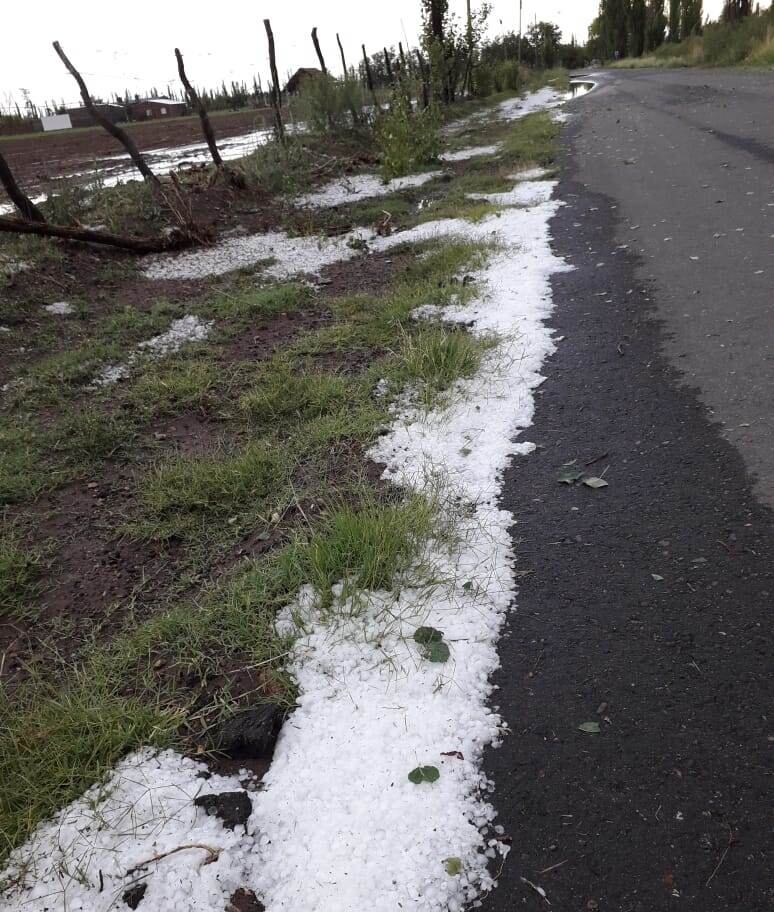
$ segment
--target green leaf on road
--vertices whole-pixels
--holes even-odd
[[[601,478],[595,477],[589,477],[583,479],[583,484],[593,489],[598,489],[603,488],[608,486],[608,482]]]
[[[432,783],[438,780],[440,776],[440,772],[438,768],[434,766],[419,766],[412,770],[408,775],[408,779],[414,784],[420,784],[424,782]]]
[[[601,731],[599,722],[593,721],[588,722],[584,722],[578,726],[579,730],[591,734],[599,734]]]

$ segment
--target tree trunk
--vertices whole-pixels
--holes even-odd
[[[429,107],[430,100],[429,83],[428,76],[423,58],[419,49],[415,51],[422,83],[423,106],[425,109]]]
[[[275,123],[275,127],[278,139],[284,146],[285,142],[285,134],[281,114],[281,92],[276,64],[274,38],[269,19],[263,19],[268,41],[270,64],[270,68],[272,79],[272,100],[274,109]]]
[[[315,26],[312,30],[311,35],[316,54],[323,74],[327,75],[328,71],[322,54],[317,35],[317,29]]]
[[[96,107],[91,98],[87,87],[81,75],[67,57],[58,41],[53,41],[53,47],[67,69],[78,84],[84,105],[94,119],[98,123],[126,149],[133,163],[145,180],[158,186],[159,182],[145,161],[134,142],[127,133],[102,114]]]
[[[25,219],[37,223],[45,223],[46,219],[37,207],[19,187],[11,170],[4,157],[0,152],[0,180],[13,204]]]
[[[177,61],[179,75],[192,106],[196,108],[201,122],[203,132],[213,160],[217,168],[222,168],[224,163],[218,149],[212,127],[205,107],[198,94],[188,79],[184,66],[183,58],[179,49],[175,47],[175,54]]]
[[[389,82],[393,86],[395,81],[390,58],[388,51],[387,51],[386,46],[383,50],[386,70]]]
[[[172,238],[128,238],[86,228],[73,228],[32,221],[13,219],[0,216],[0,232],[53,237],[87,243],[101,244],[141,254],[162,252],[190,246],[196,241],[182,233]]]

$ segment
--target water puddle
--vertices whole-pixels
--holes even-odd
[[[578,80],[576,81],[571,81],[569,91],[567,94],[567,101],[587,94],[595,87],[595,83],[591,81],[586,81]]]

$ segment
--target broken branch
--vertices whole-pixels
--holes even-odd
[[[179,76],[192,106],[196,108],[201,122],[203,132],[213,160],[217,168],[223,168],[223,161],[217,146],[213,130],[205,107],[198,94],[188,78],[185,69],[182,55],[179,49],[175,47],[175,55],[177,60]]]
[[[85,228],[74,228],[41,222],[7,218],[0,216],[0,232],[55,237],[73,241],[105,245],[141,254],[163,252],[189,246],[196,240],[183,234],[175,234],[168,238],[130,238]]]
[[[45,218],[38,208],[21,189],[16,182],[15,178],[4,156],[0,153],[0,179],[9,197],[24,219],[38,223],[45,223]]]

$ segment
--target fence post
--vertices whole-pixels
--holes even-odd
[[[223,161],[218,149],[210,121],[205,107],[198,94],[188,79],[184,66],[183,58],[179,49],[175,47],[175,54],[177,61],[179,75],[191,103],[196,108],[200,118],[203,132],[213,160],[217,168],[223,168]]]
[[[323,74],[327,75],[327,68],[322,54],[317,35],[317,28],[313,27],[311,34],[313,43]]]
[[[97,109],[91,98],[87,87],[81,75],[67,57],[58,41],[53,41],[53,47],[69,72],[77,82],[84,105],[94,119],[98,123],[109,133],[124,146],[135,166],[144,178],[156,186],[160,186],[158,179],[151,170],[140,153],[136,145],[129,135],[106,117]]]
[[[363,57],[368,88],[369,88],[372,98],[374,107],[374,114],[377,114],[379,110],[378,100],[375,92],[372,74],[368,57],[364,44],[363,43],[362,48]]]
[[[345,79],[348,77],[348,70],[344,53],[342,44],[340,38],[339,34],[337,32],[336,36],[338,45],[340,52],[341,59],[343,71],[343,75]]]
[[[275,127],[279,141],[284,145],[285,143],[285,135],[281,112],[281,92],[276,64],[274,37],[269,19],[264,19],[264,24],[268,40],[270,65],[272,80],[272,99],[274,108],[275,120]]]

